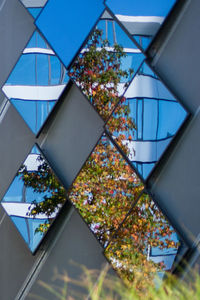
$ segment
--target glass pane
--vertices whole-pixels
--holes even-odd
[[[26,8],[33,17],[34,19],[37,18],[37,17],[48,0],[18,0],[21,1]]]
[[[37,8],[39,9],[43,7],[44,5],[45,7],[45,5],[48,0],[20,0],[27,9],[37,9]]]
[[[137,74],[132,81],[124,95],[125,96],[120,102],[117,108],[110,119],[107,124],[108,128],[116,142],[120,145],[125,153],[144,179],[146,179],[156,163],[159,159],[184,121],[188,113],[184,109],[176,100],[173,96],[147,65],[146,63],[143,63]],[[119,122],[115,122],[117,118]]]
[[[37,133],[41,126],[45,121],[47,117],[53,108],[56,102],[56,100],[47,101],[37,100],[36,101],[30,100],[24,100],[11,98],[10,101],[20,113],[24,119],[26,123],[27,123],[34,133]],[[31,115],[30,117],[30,113],[31,111]]]
[[[144,59],[144,56],[132,41],[116,22],[112,20],[111,16],[107,13],[102,16],[102,17],[88,41],[76,59],[70,70],[69,75],[78,85],[101,116],[106,120],[115,107],[119,100],[119,98],[124,92],[133,76],[136,72]]]
[[[42,9],[43,8],[28,8],[28,10],[30,13],[34,18],[34,19],[37,18],[37,17]]]
[[[34,252],[43,238],[48,229],[56,217],[60,209],[66,200],[66,193],[64,188],[55,176],[52,170],[41,154],[36,146],[35,146],[20,168],[10,187],[2,200],[1,204],[14,223],[27,244],[31,251]]]
[[[99,0],[90,0],[86,1],[78,0],[69,2],[65,0],[60,0],[58,5],[58,0],[50,0],[44,8],[42,12],[36,21],[37,26],[51,45],[59,57],[67,68],[79,50],[82,44],[85,40],[93,27],[97,21],[104,9],[103,1]]]
[[[48,116],[66,85],[69,79],[66,76],[66,70],[55,54],[50,48],[46,41],[42,38],[40,34],[36,31],[33,35],[24,51],[3,87],[3,91],[8,98],[18,111],[34,133],[37,134],[43,124]]]
[[[38,31],[35,31],[27,45],[26,48],[44,48],[44,49],[49,47],[47,43],[41,36]]]
[[[111,9],[118,19],[129,32],[133,36],[141,46],[144,50],[148,46],[150,42],[155,35],[162,24],[165,18],[169,12],[172,8],[176,1],[177,0],[127,0],[123,1],[119,0],[107,0],[106,2],[107,6]]]
[[[74,205],[78,208],[79,212],[103,246],[105,247],[112,234],[123,220],[133,204],[138,195],[143,189],[143,185],[135,173],[131,169],[120,154],[104,134],[79,174],[72,186],[69,193],[69,198]]]
[[[167,270],[169,273],[173,268],[178,258],[179,249],[187,248],[180,239],[178,235],[151,198],[147,194],[143,194],[120,228],[115,234],[112,240],[105,251],[105,255],[109,260],[114,268],[123,279],[129,284],[134,282],[139,290],[155,283],[156,276],[162,278]]]

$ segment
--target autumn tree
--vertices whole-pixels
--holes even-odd
[[[125,153],[129,152],[128,144],[123,143],[126,133],[136,130],[134,122],[130,114],[130,109],[124,98],[119,96],[119,85],[122,80],[128,82],[131,77],[133,70],[122,71],[121,61],[126,55],[121,46],[117,45],[110,46],[108,42],[102,39],[102,34],[101,30],[96,30],[90,38],[87,44],[81,52],[70,70],[69,75],[72,79],[78,85],[97,111],[107,123],[111,132],[103,135],[71,187],[66,193],[59,183],[48,165],[44,162],[37,173],[27,171],[25,166],[20,170],[20,175],[25,185],[33,188],[36,192],[41,193],[45,190],[51,191],[51,195],[44,197],[43,201],[34,204],[34,208],[28,213],[34,216],[42,212],[49,216],[59,208],[68,198],[76,207],[86,222],[104,247],[108,247],[105,253],[115,267],[128,281],[134,280],[134,273],[132,268],[133,256],[139,259],[135,266],[148,265],[147,254],[148,247],[172,248],[178,246],[169,240],[173,230],[148,195],[141,198],[139,207],[136,201],[144,186],[132,168],[110,140],[113,130],[118,132],[117,142]],[[40,225],[37,231],[46,231],[50,223]],[[124,227],[127,213],[131,216],[132,220]],[[155,268],[156,264],[150,263]],[[133,139],[133,135],[128,138]]]

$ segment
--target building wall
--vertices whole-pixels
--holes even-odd
[[[168,218],[183,238],[193,250],[192,254],[195,259],[188,260],[193,264],[199,260],[197,247],[199,239],[199,216],[198,212],[199,204],[199,138],[200,125],[199,118],[199,87],[198,80],[199,62],[198,57],[200,45],[198,39],[199,18],[198,13],[200,4],[198,0],[192,1],[179,1],[147,51],[149,63],[173,93],[189,111],[190,115],[186,123],[148,179],[147,188],[163,211],[167,214]],[[55,298],[38,285],[38,279],[51,284],[56,270],[61,273],[65,271],[73,278],[78,278],[80,270],[71,263],[72,261],[90,268],[100,269],[107,261],[103,254],[103,249],[78,213],[71,205],[67,203],[36,254],[32,256],[19,233],[4,211],[0,208],[0,224],[1,250],[0,263],[1,267],[0,278],[0,298],[4,300],[21,299],[31,299],[31,294],[40,295],[47,299]],[[14,108],[9,103],[1,92],[0,137],[1,141],[0,148],[0,197],[4,195],[21,164],[30,151],[33,145],[37,142],[51,162],[53,167],[67,188],[73,180],[103,132],[103,122],[96,114],[77,88],[71,84],[71,89],[64,94],[63,99],[49,119],[39,137],[35,137]],[[29,15],[18,0],[8,0],[0,10],[0,28],[7,28],[0,32],[0,38],[2,42],[0,46],[0,85],[4,84],[10,72],[24,49],[27,42],[35,30],[34,19]],[[80,135],[78,147],[77,142],[73,137]],[[67,139],[62,136],[67,130]],[[78,118],[78,126],[73,125]],[[63,163],[67,156],[69,162]],[[62,283],[55,281],[58,286]]]

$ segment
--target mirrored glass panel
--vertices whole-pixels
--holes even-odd
[[[21,115],[33,132],[37,134],[43,124],[54,106],[69,80],[64,67],[48,44],[36,30],[28,43],[21,56],[2,89],[6,96],[15,107]]]
[[[146,179],[180,127],[184,121],[187,115],[186,111],[168,90],[148,66],[145,62],[143,64],[129,86],[113,115],[108,122],[107,126],[116,142],[120,145],[132,163],[144,179]],[[119,129],[112,124],[116,122],[116,117],[119,120],[118,125]]]
[[[118,274],[129,284],[134,282],[136,287],[140,290],[154,283],[156,278],[160,278],[162,279],[166,272],[171,272],[176,264],[180,252],[187,248],[180,239],[178,235],[148,194],[143,194],[127,217],[118,231],[114,235],[112,240],[106,249],[105,254]]]
[[[103,0],[89,0],[85,1],[79,0],[72,1],[60,0],[58,5],[58,0],[49,0],[46,5],[42,12],[36,21],[36,25],[43,34],[66,67],[68,67],[71,62],[79,50],[82,44],[85,40],[94,26],[104,9]]]
[[[41,11],[42,9],[42,8],[28,8],[28,10],[30,13],[34,18],[35,20]]]
[[[31,152],[18,171],[16,176],[4,197],[1,204],[19,231],[31,251],[34,252],[40,243],[52,223],[56,217],[60,209],[66,200],[66,193],[64,188],[57,179],[52,170],[35,145]]]
[[[82,49],[71,68],[69,74],[72,80],[74,80],[105,121],[109,116],[119,101],[119,97],[123,94],[132,78],[144,60],[144,56],[138,48],[116,22],[106,11],[101,18],[92,34],[91,34],[87,43]]]
[[[144,187],[140,180],[117,150],[112,144],[106,135],[103,135],[89,158],[71,187],[69,194],[69,198],[75,206],[90,228],[104,248],[106,246],[112,234],[123,220],[141,191],[142,191]]]
[[[42,9],[45,5],[47,1],[48,0],[18,0],[22,2],[22,3],[27,9],[31,15],[35,18],[38,16]]]
[[[127,0],[123,1],[119,0],[106,0],[106,5],[110,8],[117,18],[123,25],[133,38],[134,37],[143,49],[146,49],[149,44],[159,29],[168,14],[172,8],[176,1],[177,0]]]

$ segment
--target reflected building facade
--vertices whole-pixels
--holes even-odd
[[[120,105],[129,105],[129,116],[124,115],[125,123],[127,117],[133,119],[136,128],[126,133],[123,142],[127,147],[128,151],[123,153],[123,157],[127,159],[140,177],[138,181],[145,182],[159,159],[185,120],[187,113],[147,64],[145,60],[145,55],[142,49],[146,49],[155,34],[163,21],[163,17],[146,17],[115,15],[123,26],[114,21],[111,15],[106,10],[96,26],[103,31],[103,39],[108,40],[109,44],[108,50],[112,52],[115,44],[121,44],[126,55],[122,59],[121,66],[122,70],[132,69],[132,74],[127,78],[122,78],[118,86]],[[3,87],[3,91],[22,116],[35,135],[39,132],[67,84],[69,79],[66,69],[39,31],[35,31],[8,79]],[[43,238],[43,234],[35,235],[35,231],[42,222],[50,221],[56,217],[57,211],[50,215],[40,215],[32,216],[28,214],[35,199],[33,193],[16,177],[2,202],[2,205],[19,230],[32,252],[34,252]],[[164,262],[165,270],[171,270],[177,253],[177,247],[172,247],[168,249],[162,249],[145,244],[146,258],[156,263]],[[35,148],[24,163],[28,168],[28,172],[38,172],[37,159],[39,155]],[[36,18],[41,9],[32,7],[28,11]],[[174,231],[171,238],[175,245],[180,242],[178,235]],[[107,123],[113,140],[117,143],[117,136],[119,132],[112,132]],[[38,204],[50,195],[36,196]],[[123,30],[125,28],[133,38],[134,36],[135,44]],[[131,202],[125,214],[127,214],[132,204]],[[116,112],[111,111],[110,119]],[[91,230],[95,231],[94,226],[90,226]],[[144,211],[142,203],[140,210]],[[33,161],[32,167],[28,165]],[[82,51],[88,50],[83,48]]]
[[[128,105],[130,110],[127,117],[133,119],[136,127],[133,131],[127,131],[123,142],[127,147],[130,153],[124,153],[132,163],[144,181],[146,179],[184,120],[186,116],[186,112],[182,107],[175,99],[145,62],[145,57],[141,50],[127,35],[116,21],[115,22],[106,10],[97,25],[98,29],[102,30],[103,34],[102,36],[103,40],[108,40],[109,45],[108,50],[112,52],[115,44],[121,45],[126,55],[121,60],[121,69],[127,71],[132,68],[133,75],[126,78],[122,77],[118,87],[118,95],[125,97],[124,105]],[[53,51],[45,40],[37,30],[31,38],[3,88],[4,92],[11,102],[17,109],[34,133],[37,134],[65,87],[69,79],[66,70]],[[32,216],[27,212],[31,210],[30,205],[33,201],[33,192],[21,182],[18,188],[16,182],[20,181],[17,176],[3,200],[2,204],[4,208],[11,217],[23,236],[30,249],[34,252],[43,237],[42,233],[35,235],[34,233],[41,222],[49,219],[50,217]],[[141,47],[145,47],[147,42],[155,33],[155,24],[150,22],[150,26],[142,26],[143,22],[137,21],[122,24],[127,26],[132,36],[136,35]],[[163,259],[164,255],[173,259],[165,259],[167,263],[166,269],[171,269],[172,262],[177,250],[173,249],[161,254],[158,250],[150,248],[148,254],[148,258],[156,262]],[[30,8],[29,11],[36,18],[41,9],[37,8]],[[36,198],[36,202],[41,202],[45,195]],[[31,160],[33,153],[27,158],[27,162]],[[120,132],[114,132],[113,137],[115,140],[116,135]],[[35,167],[28,172],[36,172]],[[123,16],[120,16],[120,20],[124,20]],[[25,207],[29,208],[25,214]],[[178,240],[175,234],[174,239]],[[55,213],[50,219],[55,217]],[[136,30],[134,34],[133,27]],[[83,48],[82,51],[88,51]],[[34,163],[37,164],[37,158]]]
[[[125,100],[121,105],[128,105],[130,109],[129,115],[134,121],[136,128],[131,132],[127,130],[126,137],[123,142],[128,148],[128,151],[124,153],[129,159],[142,178],[146,180],[179,129],[188,115],[186,111],[147,64],[143,55],[141,59],[142,51],[139,49],[146,49],[155,35],[164,20],[164,17],[156,17],[150,16],[142,17],[138,16],[116,15],[117,18],[138,44],[138,47],[134,47],[125,41],[122,34],[119,25],[112,18],[107,11],[105,12],[100,22],[97,26],[104,31],[104,38],[108,40],[111,45],[118,44],[123,46],[123,50],[127,54],[123,62],[126,69],[130,68],[134,68],[134,76],[129,82],[128,88],[124,91],[119,87],[119,95],[124,96]],[[157,264],[162,263],[165,265],[164,271],[171,271],[174,263],[177,259],[177,253],[178,249],[186,249],[183,242],[179,239],[179,235],[174,232],[170,238],[175,244],[179,244],[178,248],[162,249],[148,245],[147,258]],[[117,139],[119,133],[111,131],[114,139]],[[164,272],[159,272],[160,277],[164,277]],[[174,227],[171,227],[172,232]]]
[[[32,36],[18,61],[2,89],[5,95],[16,108],[32,131],[36,136],[62,93],[69,79],[65,68],[41,34],[36,30]],[[34,252],[43,238],[45,231],[36,232],[41,223],[51,223],[57,213],[55,212],[49,216],[42,214],[35,216],[31,215],[30,213],[34,206],[34,202],[39,203],[47,197],[47,193],[36,194],[32,187],[27,187],[22,178],[19,170],[17,175],[3,199],[1,204],[20,232],[31,251]],[[38,168],[41,164],[38,160],[41,156],[40,152],[35,145],[23,165],[29,172],[33,174],[38,172]],[[30,0],[21,2],[27,7],[30,14],[36,18],[41,11],[42,7],[35,7],[29,4]],[[46,1],[38,1],[38,5],[45,5]]]
[[[124,95],[126,102],[130,108],[129,116],[135,121],[136,129],[132,132],[127,132],[127,138],[124,142],[129,148],[129,158],[144,180],[146,180],[156,163],[160,158],[163,153],[184,121],[187,115],[185,110],[146,63],[141,51],[138,47],[133,48],[127,36],[124,38],[119,26],[111,17],[108,13],[105,13],[99,27],[105,33],[104,38],[108,40],[112,46],[116,43],[123,46],[123,50],[127,55],[122,62],[126,70],[130,68],[134,69],[134,76],[124,94],[123,89],[119,88],[119,95]],[[132,25],[131,16],[129,22],[121,23],[126,27],[129,32],[131,28],[131,34],[135,39],[135,35],[141,48],[145,48],[147,39],[151,40],[162,23],[158,23],[156,26],[150,17],[149,26],[144,20],[136,19]],[[126,16],[120,15],[120,20],[124,20]],[[128,140],[128,135],[132,135],[132,141]]]
[[[44,123],[58,99],[65,87],[68,80],[66,70],[63,65],[45,40],[38,31],[35,31],[23,52],[20,58],[2,89],[6,96],[19,112],[33,132],[37,134],[41,127]],[[39,12],[39,8],[34,8],[32,12]]]

